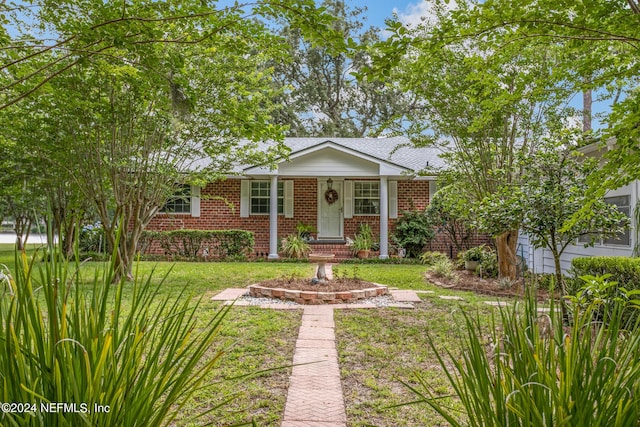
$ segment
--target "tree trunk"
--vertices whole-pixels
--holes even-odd
[[[509,278],[511,280],[515,280],[517,275],[517,260],[516,253],[518,234],[518,230],[511,230],[506,232],[505,232],[496,237],[496,247],[498,259],[498,263],[499,277]]]
[[[587,132],[592,130],[592,91],[589,89],[585,89],[583,93],[583,131]],[[586,83],[589,80],[585,79]]]

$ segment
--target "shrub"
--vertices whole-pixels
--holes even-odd
[[[36,410],[17,412],[3,411],[1,425],[30,426],[152,426],[169,425],[197,390],[210,385],[204,383],[222,352],[215,348],[214,341],[229,307],[224,307],[202,323],[195,315],[199,303],[193,304],[189,295],[159,297],[163,281],[137,279],[131,284],[120,283],[113,285],[114,263],[101,273],[97,273],[89,285],[82,285],[78,263],[71,264],[45,255],[43,264],[38,267],[23,254],[16,257],[16,266],[8,287],[0,291],[0,370],[3,374],[0,401],[36,404]],[[75,405],[77,410],[44,412],[40,406],[50,402]],[[95,404],[108,408],[108,412],[93,411]],[[125,287],[132,288],[130,297],[123,297]]]
[[[627,291],[640,290],[640,258],[621,257],[611,256],[599,256],[597,257],[583,257],[572,259],[571,278],[567,282],[567,287],[569,295],[576,295],[584,284],[584,277],[592,277],[610,275],[610,282],[616,282],[617,286],[609,287],[605,299],[609,301],[620,296],[620,290]],[[637,313],[632,315],[628,313],[625,317],[625,321],[630,321],[627,316],[636,317]]]
[[[609,256],[600,256],[596,257],[581,257],[572,259],[572,276],[577,277],[588,275],[595,276],[601,276],[605,274],[611,274],[613,280],[615,280],[619,285],[628,289],[640,289],[640,258],[621,257]]]
[[[455,267],[454,263],[448,259],[442,259],[434,263],[428,270],[432,272],[439,277],[452,278],[454,277]]]
[[[395,231],[392,237],[394,243],[406,250],[406,256],[414,258],[418,257],[422,252],[424,247],[434,239],[435,233],[433,224],[429,216],[423,211],[415,210],[402,211],[402,216],[397,220]]]
[[[593,313],[598,310],[598,303],[573,304],[574,323],[571,329],[565,330],[562,313],[553,305],[548,315],[539,316],[535,296],[531,293],[524,302],[508,308],[500,308],[498,320],[494,314],[491,323],[482,325],[479,313],[475,315],[462,311],[457,345],[465,350],[460,354],[443,351],[439,342],[429,334],[429,343],[469,420],[460,421],[458,408],[450,408],[442,397],[442,387],[432,383],[427,374],[415,373],[416,381],[404,384],[415,394],[415,401],[427,404],[439,413],[451,426],[561,426],[591,425],[596,426],[636,426],[640,415],[640,401],[637,397],[640,392],[640,326],[624,332],[617,326],[624,304],[616,303],[609,315],[609,327],[593,320]]]
[[[103,253],[107,252],[105,248],[104,230],[101,223],[98,222],[94,224],[87,224],[80,229],[79,236],[79,249],[81,253]]]
[[[311,248],[307,241],[302,235],[298,234],[291,234],[283,239],[281,243],[282,252],[284,256],[297,259],[305,258],[311,250]]]
[[[419,258],[422,263],[428,266],[434,265],[436,263],[445,260],[449,260],[446,254],[441,252],[433,251],[428,251],[421,254]]]
[[[498,264],[497,253],[488,247],[484,252],[479,264],[478,270],[481,275],[485,277],[491,277],[493,278],[498,277],[499,269]]]
[[[142,236],[142,245],[139,249],[149,249],[154,241],[158,241],[166,256],[177,256],[185,259],[194,260],[201,256],[225,259],[230,258],[243,258],[253,252],[254,236],[252,232],[243,230],[192,230],[183,229],[177,230],[157,232],[145,231]]]

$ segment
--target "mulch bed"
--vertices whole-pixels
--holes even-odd
[[[498,297],[524,297],[524,286],[521,278],[511,286],[506,288],[501,286],[498,279],[490,278],[481,278],[472,272],[464,270],[454,272],[454,278],[441,277],[431,272],[427,272],[425,275],[428,281],[440,287],[461,291],[468,291],[484,295],[488,295]],[[549,294],[546,289],[537,289],[537,298],[540,300],[549,300]]]
[[[269,280],[257,283],[260,286],[270,288],[275,288],[291,290],[311,291],[318,292],[339,292],[343,291],[367,289],[375,287],[373,283],[357,279],[339,278],[328,281],[324,284],[312,284],[311,279],[293,278],[280,278],[278,279]]]

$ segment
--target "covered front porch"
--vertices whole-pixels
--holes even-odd
[[[296,152],[272,170],[260,167],[244,169],[242,187],[241,216],[269,215],[269,259],[278,259],[278,240],[290,233],[292,223],[302,223],[313,226],[316,231],[314,238],[316,244],[340,244],[348,238],[353,238],[361,223],[369,224],[374,231],[375,241],[379,243],[379,258],[384,259],[389,257],[390,230],[399,214],[399,184],[408,193],[412,183],[416,181],[408,168],[354,150],[329,141]],[[421,180],[423,185],[414,186],[420,194],[413,195],[418,199],[428,197],[429,180]],[[271,191],[275,187],[279,191]]]

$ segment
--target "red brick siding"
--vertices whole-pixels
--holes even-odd
[[[158,214],[147,227],[148,230],[201,229],[240,229],[252,231],[255,235],[255,252],[257,256],[266,256],[269,251],[269,215],[251,215],[247,218],[240,218],[240,193],[241,179],[229,179],[208,184],[201,190],[200,217],[193,217],[188,214]],[[302,222],[317,227],[317,191],[318,186],[316,178],[295,178],[294,183],[294,218],[285,218],[283,214],[278,216],[278,234],[280,238],[295,232],[297,222]],[[429,204],[429,181],[398,181],[398,211],[413,209],[423,209]],[[344,235],[353,238],[361,223],[368,223],[372,228],[376,237],[379,237],[379,215],[354,215],[353,218],[344,219]],[[431,249],[449,253],[449,243],[440,238],[431,245]],[[389,236],[393,232],[396,219],[389,219]],[[160,247],[153,247],[151,252],[160,253]]]

